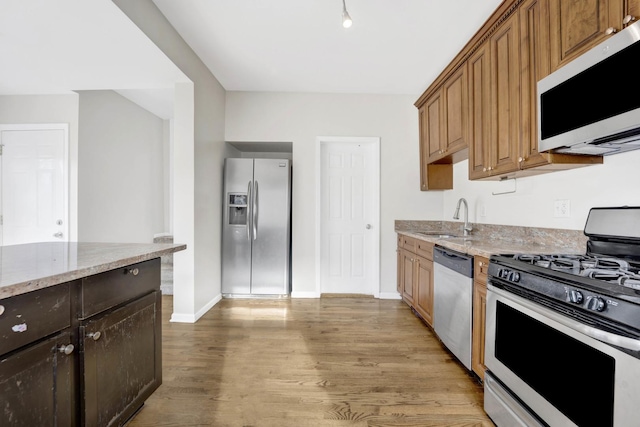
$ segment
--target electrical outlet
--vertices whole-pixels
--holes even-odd
[[[554,201],[554,217],[559,218],[563,218],[570,217],[570,199],[560,199]]]

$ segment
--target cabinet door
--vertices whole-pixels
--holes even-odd
[[[419,257],[416,260],[415,270],[416,274],[415,279],[417,291],[417,295],[415,298],[415,308],[422,318],[430,325],[432,325],[433,307],[433,262],[425,258]]]
[[[640,0],[625,0],[623,23],[626,22],[625,26],[631,25],[637,21],[640,17]]]
[[[608,37],[607,29],[612,28],[619,32],[622,26],[622,0],[550,0],[550,14],[552,31],[550,49],[551,47],[552,70],[556,70],[596,45]]]
[[[469,85],[469,125],[470,129],[469,150],[469,179],[476,179],[483,178],[488,176],[487,170],[488,154],[490,143],[490,133],[491,129],[490,120],[490,98],[491,94],[490,89],[491,82],[490,75],[490,47],[488,43],[484,43],[468,60]]]
[[[84,400],[83,423],[87,426],[104,426],[122,424],[134,413],[161,383],[161,356],[160,307],[159,293],[155,291],[120,308],[83,322],[80,328],[83,356],[82,361],[84,372],[82,384]]]
[[[483,381],[486,368],[484,364],[485,338],[486,316],[486,293],[487,295],[486,283],[475,281],[474,284],[473,307],[472,357],[472,369]]]
[[[550,22],[549,15],[548,0],[527,0],[519,7],[520,20],[521,80],[521,118],[522,140],[521,152],[518,160],[523,168],[533,167],[548,164],[546,158],[541,155],[538,150],[537,107],[537,82],[551,73],[551,61],[549,47]]]
[[[425,151],[427,158],[427,164],[436,160],[443,156],[443,139],[444,139],[442,123],[442,94],[439,90],[427,100],[424,106],[424,114],[421,121],[422,128],[421,133],[424,143]]]
[[[402,251],[402,295],[406,302],[413,306],[414,304],[414,280],[413,282],[414,259],[415,255],[412,253],[405,250]]]
[[[2,411],[0,411],[0,426],[56,426],[63,427],[76,425],[74,403],[75,390],[73,373],[74,359],[76,352],[67,346],[72,343],[70,334],[65,332],[20,350],[7,357],[0,357],[0,393],[2,404]],[[71,353],[65,354],[64,348]]]
[[[520,93],[519,26],[518,14],[513,14],[503,22],[490,39],[491,49],[491,143],[489,163],[491,175],[498,175],[518,170],[519,166],[518,162],[520,134],[519,129]]]
[[[468,105],[467,64],[465,63],[447,79],[443,86],[444,115],[443,125],[445,133],[443,150],[445,154],[451,154],[467,147]]]

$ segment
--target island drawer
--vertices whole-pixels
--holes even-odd
[[[80,285],[79,318],[84,319],[155,290],[159,289],[160,279],[160,257],[151,260],[108,271],[84,278]]]
[[[9,352],[66,328],[70,326],[71,313],[70,292],[70,282],[53,286],[0,300],[0,355]]]

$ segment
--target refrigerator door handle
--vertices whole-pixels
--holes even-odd
[[[252,182],[250,181],[248,182],[247,195],[247,210],[248,208],[246,226],[247,240],[251,241],[251,208],[252,186]]]
[[[253,240],[257,240],[258,230],[258,226],[259,204],[258,183],[257,179],[254,183],[253,202],[252,210],[253,224]]]

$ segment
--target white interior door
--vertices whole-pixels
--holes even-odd
[[[325,138],[319,140],[320,148],[320,293],[349,293],[375,295],[379,293],[379,138]]]
[[[31,125],[1,126],[0,131],[0,142],[2,150],[1,162],[2,220],[2,245],[10,245],[35,242],[58,241],[68,241],[68,199],[67,164],[68,126],[63,125]]]

